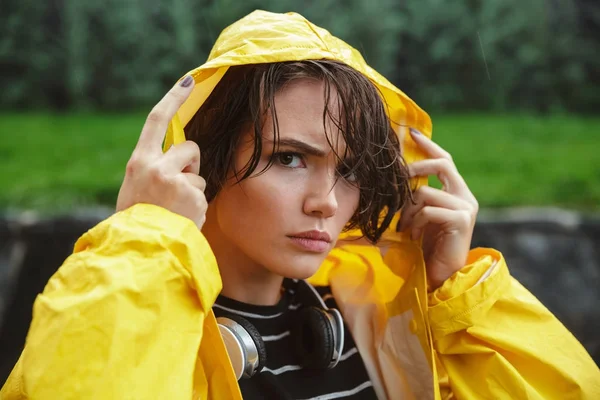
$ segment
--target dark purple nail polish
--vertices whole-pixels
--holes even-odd
[[[190,86],[194,79],[191,75],[188,75],[180,82],[180,86],[185,87],[186,87]]]
[[[412,128],[410,128],[410,132],[414,135],[421,135],[421,132],[416,129]]]

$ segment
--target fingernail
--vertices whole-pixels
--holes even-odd
[[[194,79],[191,75],[188,75],[180,82],[180,86],[185,87],[186,87],[190,86]]]
[[[411,134],[416,135],[422,135],[421,132],[416,129],[412,128],[409,129]]]

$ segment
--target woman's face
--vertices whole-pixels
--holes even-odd
[[[217,219],[221,240],[229,241],[227,248],[240,254],[230,254],[242,264],[250,264],[284,277],[303,279],[314,274],[328,253],[334,246],[338,236],[357,208],[359,199],[359,189],[338,175],[338,161],[328,142],[323,124],[324,100],[324,83],[308,79],[297,79],[287,84],[274,96],[278,122],[280,143],[272,166],[260,174],[272,155],[273,143],[272,119],[265,120],[263,135],[263,152],[258,166],[252,177],[238,183],[232,178],[212,201],[212,217]],[[235,157],[237,171],[243,168],[251,157],[253,149],[253,139],[251,131],[242,135]],[[328,121],[327,133],[338,154],[344,154],[345,145],[333,122]],[[332,88],[330,110],[338,110],[336,95]]]

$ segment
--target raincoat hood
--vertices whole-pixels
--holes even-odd
[[[399,127],[412,127],[431,137],[432,126],[430,116],[405,94],[367,64],[361,54],[348,44],[332,35],[328,31],[313,24],[302,16],[293,12],[282,14],[257,10],[224,29],[216,41],[206,62],[188,73],[194,77],[196,84],[191,95],[181,108],[172,123],[165,142],[166,147],[185,140],[182,129],[199,109],[230,66],[291,61],[327,59],[343,62],[360,72],[374,83],[380,91],[387,106],[388,115],[395,125],[396,131],[401,136],[403,132]],[[403,135],[404,157],[410,162],[418,158],[413,144],[408,135]]]

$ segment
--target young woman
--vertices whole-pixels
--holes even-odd
[[[258,11],[224,30],[206,63],[182,79],[150,113],[131,158],[118,198],[117,213],[84,235],[69,258],[37,299],[25,350],[1,393],[3,399],[132,398],[262,398],[361,398],[436,399],[445,398],[542,399],[591,398],[600,395],[600,372],[580,344],[531,294],[511,278],[501,253],[490,249],[469,249],[478,205],[448,153],[430,140],[431,128],[428,116],[400,91],[367,66],[356,51],[296,14],[275,14]],[[429,175],[437,175],[443,184],[442,191],[423,185]]]

